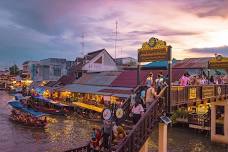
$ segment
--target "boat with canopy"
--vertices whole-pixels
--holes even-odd
[[[7,103],[12,107],[12,112],[10,116],[10,119],[14,121],[19,122],[25,125],[37,127],[42,127],[46,126],[47,122],[46,116],[48,115],[42,112],[35,111],[35,110],[29,107],[24,105],[19,101],[11,101]]]

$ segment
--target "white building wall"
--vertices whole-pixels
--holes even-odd
[[[104,51],[102,52],[91,60],[85,65],[84,66],[82,69],[82,70],[86,70],[88,72],[92,72],[107,71],[116,71],[118,70],[116,64],[113,60],[108,54],[106,51]],[[97,63],[93,63],[96,62],[100,57],[102,57],[102,64]]]

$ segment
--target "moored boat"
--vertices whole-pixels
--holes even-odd
[[[53,100],[47,99],[43,97],[39,96],[40,97],[33,97],[30,103],[30,106],[36,110],[42,112],[55,115],[65,115],[69,113],[70,106],[55,102]]]
[[[47,114],[33,110],[32,108],[29,108],[23,105],[21,102],[17,101],[12,101],[7,103],[13,108],[11,112],[11,114],[9,118],[14,121],[17,122],[21,123],[28,126],[39,127],[45,127],[47,124],[47,120],[46,118]]]

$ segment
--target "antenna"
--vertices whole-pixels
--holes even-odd
[[[84,55],[84,45],[85,47],[84,40],[84,36],[85,38],[84,33],[84,31],[81,36],[81,48],[82,46],[81,50],[82,48],[81,52],[82,58]]]
[[[117,30],[118,22],[116,20],[116,24],[115,22],[116,26],[115,37],[115,60],[116,58],[116,51],[117,39]]]
[[[123,57],[123,49],[121,47],[121,57]]]

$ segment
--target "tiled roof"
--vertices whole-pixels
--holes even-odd
[[[60,78],[57,82],[56,84],[59,84],[64,85],[72,83],[76,78],[74,74],[67,74],[69,75],[65,75]]]
[[[207,58],[187,58],[183,60],[179,61],[175,64],[174,63],[173,68],[180,68],[191,69],[191,68],[195,69],[208,68],[208,62],[211,58],[209,57]]]
[[[133,88],[137,86],[137,70],[125,70],[127,71],[123,71],[112,83],[111,86],[118,87],[129,87]],[[159,72],[163,72],[163,75],[167,75],[167,70],[142,70],[140,71],[140,75],[141,85],[142,83],[144,84],[148,75],[150,71],[151,73],[152,71],[154,80],[159,73]],[[184,69],[173,69],[172,75],[173,81],[173,82],[179,80],[182,75],[183,75],[186,70]]]
[[[82,70],[82,67],[86,64],[85,60],[91,60],[95,57],[100,53],[103,51],[107,51],[104,49],[100,49],[102,50],[96,50],[98,51],[91,52],[84,56],[84,58],[76,58],[75,62],[76,61],[80,63],[74,65],[73,67],[72,65],[71,71],[78,71]]]
[[[72,83],[82,84],[91,85],[108,86],[118,77],[121,72],[101,72],[97,73],[87,73],[82,76],[82,77],[77,80],[76,80]]]

